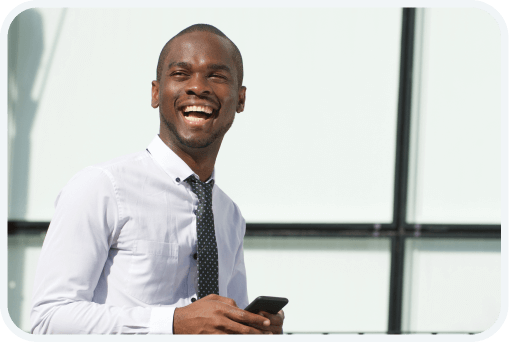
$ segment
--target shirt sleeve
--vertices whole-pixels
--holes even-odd
[[[122,210],[117,200],[115,185],[107,172],[99,168],[89,167],[79,173],[65,186],[57,197],[55,212],[43,244],[35,276],[31,315],[31,332],[37,334],[172,334],[174,307],[165,306],[155,307],[120,307],[92,302],[94,292],[108,256],[109,250],[123,223]]]
[[[244,262],[243,242],[244,234],[245,236],[246,224],[244,218],[242,218],[242,226],[240,242],[238,249],[235,256],[235,262],[233,271],[228,286],[227,292],[229,297],[235,300],[236,303],[239,308],[244,309],[248,305],[249,301],[248,302],[247,285],[246,270]]]

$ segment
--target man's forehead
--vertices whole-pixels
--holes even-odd
[[[217,56],[232,62],[232,47],[230,42],[225,38],[209,32],[192,32],[173,38],[170,44],[170,51],[168,56],[181,56],[186,53],[188,54],[191,52],[196,55],[204,52],[211,53]]]
[[[169,43],[170,45],[168,56],[166,58],[166,65],[173,62],[180,62],[182,58],[186,57],[187,58],[204,55],[206,52],[206,56],[217,60],[224,64],[234,65],[233,54],[233,50],[231,44],[227,39],[212,33],[206,32],[191,32],[183,35],[174,37]]]

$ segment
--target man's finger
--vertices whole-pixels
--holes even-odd
[[[265,327],[270,326],[270,321],[269,319],[256,314],[251,313],[237,308],[231,307],[231,309],[226,312],[224,315],[234,321],[250,325],[254,325],[265,326]]]
[[[281,311],[278,312],[278,314],[272,314],[264,311],[260,311],[259,314],[260,315],[269,319],[272,325],[280,326],[283,325],[284,318],[284,314],[281,309]]]
[[[263,329],[259,329],[255,327],[242,324],[234,321],[230,321],[228,325],[224,327],[224,331],[230,334],[274,334],[270,331],[268,331]]]
[[[212,300],[220,301],[221,302],[231,306],[238,307],[235,301],[235,300],[225,297],[220,296],[215,294],[211,294],[204,297],[201,300],[207,301]]]
[[[282,326],[278,326],[274,325],[267,326],[251,325],[251,326],[264,332],[265,333],[269,332],[272,334],[281,334],[282,330]]]

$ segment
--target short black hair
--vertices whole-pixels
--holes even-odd
[[[177,37],[184,35],[188,33],[197,32],[208,32],[227,39],[231,44],[233,48],[233,58],[237,71],[239,88],[242,84],[243,78],[243,64],[242,57],[240,51],[234,43],[221,31],[215,27],[211,25],[207,24],[194,24],[181,31],[167,42],[163,48],[160,54],[157,66],[157,81],[160,81],[164,62],[170,50],[170,46],[172,41]]]

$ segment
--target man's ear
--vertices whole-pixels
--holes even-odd
[[[238,104],[237,102],[236,112],[239,113],[244,111],[246,96],[246,88],[245,86],[241,86],[239,93]]]
[[[152,92],[151,105],[153,108],[157,108],[159,105],[159,81],[154,80],[153,82],[152,80]]]

